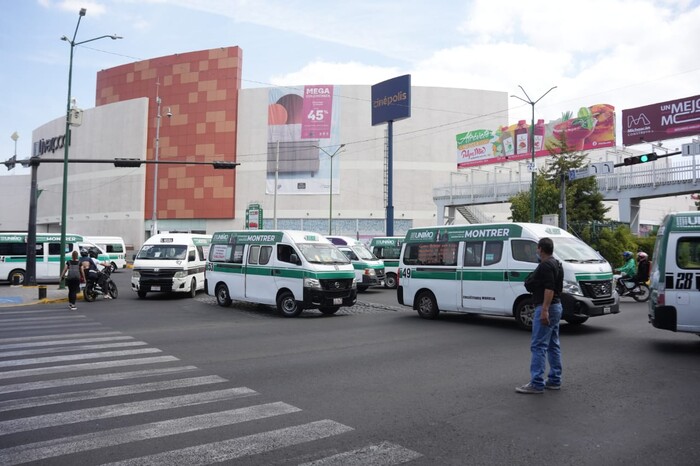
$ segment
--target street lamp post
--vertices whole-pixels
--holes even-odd
[[[113,40],[121,39],[122,37],[115,35],[104,35],[78,42],[75,41],[80,23],[82,17],[86,15],[86,8],[81,8],[79,12],[79,17],[72,40],[69,40],[67,36],[62,36],[61,40],[68,42],[70,45],[70,53],[66,115],[63,168],[62,191],[61,237],[60,248],[60,271],[62,272],[65,265],[66,237],[67,190],[68,164],[70,142],[71,104],[72,66],[73,62],[74,48],[79,45],[109,37]],[[64,281],[62,277],[60,283],[60,288],[64,288]]]
[[[523,87],[519,85],[519,86],[527,98],[527,100],[515,95],[510,95],[532,106],[532,115],[530,131],[531,162],[534,168],[535,160],[534,134],[535,122],[535,116],[534,112],[535,104],[537,103],[550,92],[558,86],[552,87],[541,96],[537,100],[533,101],[526,92]],[[535,222],[535,209],[536,171],[533,169],[531,179],[531,199],[530,218],[530,222]]]
[[[158,183],[159,149],[161,114],[161,99],[159,96],[159,82],[156,83],[157,89],[156,103],[157,103],[155,151],[154,159],[156,163],[154,165],[154,179],[153,196],[152,217],[151,236],[158,234],[157,215],[157,201]],[[169,107],[166,115],[170,118],[172,114]]]
[[[333,172],[333,160],[334,156],[338,154],[345,144],[341,144],[332,154],[328,153],[326,150],[319,146],[315,146],[327,155],[328,155],[330,163],[330,176],[329,199],[329,235],[332,235],[332,200]]]

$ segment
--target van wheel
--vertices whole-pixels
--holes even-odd
[[[140,299],[142,299],[146,298],[147,294],[147,292],[142,290],[138,290],[137,293],[137,294]]]
[[[429,291],[422,291],[416,298],[415,306],[418,313],[420,317],[427,319],[434,319],[438,316],[439,310],[434,295]]]
[[[319,310],[322,313],[326,315],[331,315],[336,313],[340,308],[339,306],[329,306],[327,307],[320,307]]]
[[[196,296],[197,291],[196,287],[197,283],[195,278],[192,278],[190,285],[189,297],[191,298],[195,298]]]
[[[16,269],[16,270],[11,271],[7,279],[10,281],[10,284],[14,284],[16,279],[19,285],[24,284],[26,279],[26,273],[25,271],[20,269]]]
[[[564,320],[570,325],[580,325],[584,323],[588,320],[588,317],[569,317],[565,319]]]
[[[520,328],[527,330],[531,330],[535,311],[535,307],[529,299],[521,299],[518,304],[515,311],[515,318],[517,323]]]
[[[285,317],[296,317],[301,313],[303,309],[301,305],[294,299],[294,295],[290,291],[285,291],[280,293],[277,299],[277,309],[280,314]]]
[[[227,287],[225,284],[221,284],[216,287],[215,293],[218,306],[227,307],[231,305],[232,301]]]
[[[392,273],[386,275],[385,280],[385,287],[391,289],[395,289],[397,286],[397,282],[396,275]]]

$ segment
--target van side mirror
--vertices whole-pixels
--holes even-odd
[[[188,261],[191,262],[195,261],[196,260],[196,256],[195,251],[190,251],[188,254]]]
[[[300,265],[301,265],[301,262],[297,254],[296,253],[292,253],[290,256],[290,260],[293,264]]]
[[[136,258],[137,254],[134,253],[132,256],[132,260],[133,262]]]

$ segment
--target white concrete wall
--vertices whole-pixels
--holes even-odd
[[[27,230],[31,179],[31,175],[16,175],[6,174],[0,177],[0,213],[0,231],[10,232]],[[18,156],[19,160],[25,157]],[[5,166],[0,166],[4,171]]]

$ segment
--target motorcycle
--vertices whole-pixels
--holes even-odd
[[[118,298],[118,290],[116,284],[111,280],[112,267],[106,267],[99,271],[98,271],[95,277],[87,280],[83,294],[85,301],[94,302],[98,295],[105,295],[105,290],[102,289],[102,282],[110,297],[114,299]]]
[[[631,279],[618,279],[616,281],[616,289],[620,297],[627,296],[632,298],[638,302],[644,302],[648,301],[650,294],[649,286],[645,283],[638,283]]]

